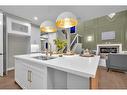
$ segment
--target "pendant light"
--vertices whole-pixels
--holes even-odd
[[[56,26],[60,28],[69,28],[77,25],[78,22],[75,15],[70,12],[64,12],[60,14],[57,18],[56,22]]]
[[[57,30],[57,29],[54,23],[49,20],[47,20],[43,22],[40,26],[40,31],[43,32],[49,33],[52,32],[56,32]]]

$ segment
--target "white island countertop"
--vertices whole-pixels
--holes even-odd
[[[81,57],[78,55],[67,56],[65,55],[62,57],[58,57],[58,55],[53,55],[53,56],[58,58],[47,60],[41,60],[33,58],[34,57],[43,55],[45,54],[37,53],[36,54],[32,54],[20,55],[16,55],[15,58],[21,59],[23,60],[35,62],[35,63],[47,66],[48,67],[63,71],[77,75],[84,77],[88,77],[95,78],[98,65],[99,64],[100,56],[88,57]]]

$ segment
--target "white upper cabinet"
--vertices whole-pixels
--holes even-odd
[[[14,34],[27,36],[31,36],[31,25],[32,24],[21,21],[17,20],[7,17],[7,27],[8,33]]]

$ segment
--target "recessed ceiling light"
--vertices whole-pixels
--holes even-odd
[[[38,20],[38,16],[37,18],[35,15],[34,20]]]

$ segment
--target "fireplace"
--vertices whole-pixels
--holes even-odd
[[[100,49],[100,53],[118,53],[118,48],[116,47],[101,47]]]
[[[121,53],[122,51],[122,44],[98,44],[97,47],[97,55],[100,55],[102,59],[103,58],[107,58],[105,57],[110,53]]]
[[[102,66],[106,67],[106,63],[107,55],[110,53],[121,53],[122,51],[122,44],[98,44],[97,46],[97,50],[96,54],[99,55],[100,55],[100,60],[99,65]]]

